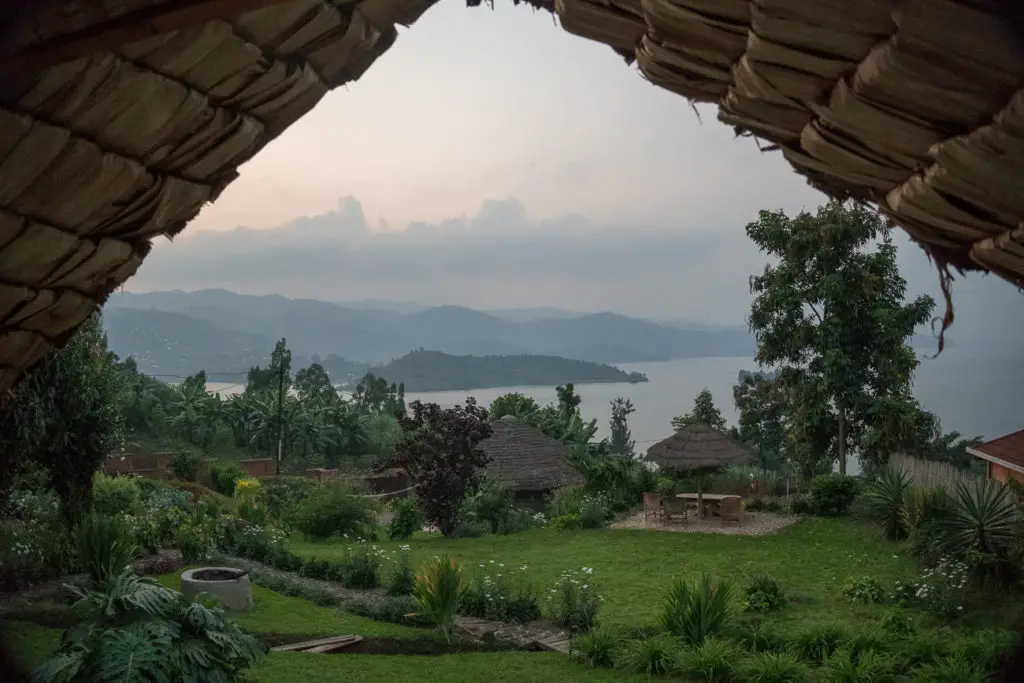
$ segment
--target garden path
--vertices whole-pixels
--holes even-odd
[[[468,617],[456,616],[456,626],[465,633],[486,642],[494,642],[520,650],[549,650],[569,654],[569,633],[538,622],[523,624],[511,624]],[[382,589],[350,589],[336,582],[302,577],[296,573],[279,570],[254,560],[225,556],[217,560],[223,564],[266,575],[287,577],[296,582],[332,593],[343,601],[360,600],[372,603],[383,599],[386,595]]]

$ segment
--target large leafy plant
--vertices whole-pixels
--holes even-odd
[[[95,619],[65,631],[58,654],[33,672],[33,683],[133,683],[139,681],[175,683],[232,683],[240,671],[258,662],[266,653],[266,647],[255,638],[243,632],[216,607],[187,601],[179,592],[163,587],[153,579],[136,576],[130,569],[126,569],[108,583],[104,592],[83,592],[69,586],[94,611]]]
[[[456,614],[463,599],[465,589],[462,584],[462,567],[456,560],[447,555],[441,555],[425,565],[416,577],[413,594],[421,610],[416,614],[429,620],[438,627],[447,643],[451,642]]]

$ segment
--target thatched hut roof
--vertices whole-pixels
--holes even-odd
[[[565,444],[549,437],[534,427],[511,416],[507,416],[492,422],[493,435],[479,445],[490,459],[484,470],[487,476],[495,478],[512,491],[521,492],[545,491],[568,485],[583,483],[583,477],[569,462],[570,453]]]
[[[176,234],[238,175],[235,169],[315,105],[328,90],[360,77],[397,37],[395,24],[410,24],[437,0],[10,0],[0,4],[0,390],[7,388],[54,345],[59,345],[113,291],[138,269],[154,236]],[[1024,51],[1002,9],[1019,3],[975,0],[524,0],[555,13],[566,31],[611,45],[655,84],[695,101],[717,103],[721,120],[779,150],[798,172],[827,193],[873,201],[945,266],[990,270],[1020,286],[1024,281]]]
[[[647,460],[657,463],[661,469],[683,471],[708,469],[731,465],[750,464],[757,456],[748,446],[715,429],[705,425],[693,424],[685,427],[674,434],[649,448],[647,452]]]

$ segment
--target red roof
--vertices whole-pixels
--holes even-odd
[[[1024,429],[972,447],[971,451],[986,459],[996,459],[1024,470]]]

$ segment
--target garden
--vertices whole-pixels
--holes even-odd
[[[38,476],[21,475],[4,510],[0,612],[4,639],[39,681],[183,680],[324,681],[352,676],[364,680],[627,681],[657,677],[689,681],[811,682],[996,680],[1016,643],[1019,606],[1021,556],[1020,503],[1013,489],[986,481],[951,492],[913,487],[904,472],[886,467],[869,480],[828,473],[812,479],[805,494],[751,505],[784,507],[801,521],[777,533],[753,537],[708,533],[684,534],[608,528],[611,521],[634,512],[642,491],[671,485],[641,461],[621,461],[586,484],[555,491],[542,512],[527,510],[498,482],[469,478],[455,488],[423,473],[416,496],[384,502],[335,484],[318,485],[301,478],[246,479],[237,471],[180,489],[170,482],[95,473],[89,509],[68,534],[59,498]],[[225,566],[243,568],[253,584],[254,609],[227,613],[206,597],[192,603],[179,592],[184,567]],[[349,633],[363,639],[332,654],[274,651],[280,646]],[[727,470],[718,481],[740,480],[746,473]]]

